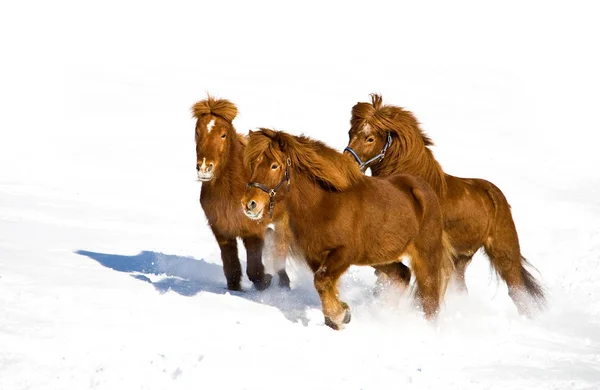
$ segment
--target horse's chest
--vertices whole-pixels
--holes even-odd
[[[235,212],[232,201],[224,197],[219,197],[201,196],[200,202],[210,225],[218,230],[223,231],[235,230],[235,227],[240,224],[239,217]],[[240,211],[238,206],[238,212]]]
[[[261,224],[251,220],[243,214],[240,202],[241,196],[237,200],[235,197],[221,196],[211,196],[211,194],[202,194],[200,198],[200,202],[209,223],[213,230],[228,236],[243,237],[253,235],[261,235]]]

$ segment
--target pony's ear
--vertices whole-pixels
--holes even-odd
[[[290,142],[289,135],[283,132],[278,131],[276,132],[272,132],[272,138],[276,143],[280,151],[287,155],[289,153],[290,147]]]
[[[251,136],[254,132],[255,131],[249,130],[248,132],[248,136]]]
[[[284,137],[279,136],[278,138],[277,136],[277,142],[280,149],[283,153],[287,153],[288,147],[287,149],[287,144],[283,138]]]
[[[247,146],[248,142],[248,137],[243,135],[244,134],[236,134],[237,138],[241,145],[246,146]]]

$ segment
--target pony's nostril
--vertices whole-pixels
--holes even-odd
[[[257,205],[255,201],[253,200],[252,200],[248,202],[247,207],[249,210],[253,210],[255,209]]]
[[[208,170],[212,170],[214,169],[214,165],[213,163],[209,163],[208,168]]]
[[[197,164],[196,166],[196,170],[199,171],[200,169],[200,164]]]

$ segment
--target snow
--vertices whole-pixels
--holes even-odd
[[[338,389],[453,389],[600,389],[600,182],[597,143],[600,78],[596,37],[600,34],[593,3],[525,2],[480,3],[320,2],[257,2],[101,2],[26,2],[3,4],[0,16],[3,58],[0,68],[0,290],[0,389]],[[245,278],[243,294],[227,292],[217,246],[198,203],[200,185],[195,179],[193,124],[188,108],[208,92],[237,103],[240,113],[234,123],[240,133],[256,127],[272,127],[320,139],[341,150],[346,145],[351,106],[374,92],[414,112],[435,143],[434,153],[446,171],[459,176],[487,178],[502,188],[511,204],[525,256],[531,261],[549,292],[549,307],[534,319],[520,318],[503,285],[491,273],[486,259],[478,253],[467,272],[468,296],[450,293],[437,323],[426,322],[408,298],[388,294],[373,298],[374,276],[369,268],[352,268],[341,280],[341,296],[352,307],[352,322],[340,333],[325,327],[310,273],[300,263],[288,262],[293,288],[289,293],[274,287],[259,294]]]

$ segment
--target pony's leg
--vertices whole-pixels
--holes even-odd
[[[545,303],[544,290],[531,274],[524,266],[526,261],[521,255],[519,250],[513,247],[512,251],[508,248],[503,250],[498,244],[490,243],[484,244],[485,251],[495,269],[508,286],[508,293],[518,310],[519,314],[529,316],[533,315],[536,307],[542,307]]]
[[[230,290],[241,291],[241,283],[240,285],[242,274],[241,265],[238,257],[237,242],[235,238],[227,238],[215,235],[219,246],[220,247],[224,273],[227,281],[227,288]]]
[[[529,310],[524,299],[525,288],[521,272],[520,253],[514,250],[503,251],[495,245],[489,243],[484,244],[485,252],[497,273],[506,283],[508,287],[508,293],[516,306],[520,314],[525,315],[529,315]]]
[[[264,273],[264,266],[262,262],[262,255],[264,242],[262,238],[258,237],[244,237],[243,242],[247,252],[247,268],[246,272],[249,278],[253,283],[257,290],[261,291],[269,287],[271,283],[272,276]]]
[[[411,262],[412,270],[415,275],[417,287],[417,296],[421,301],[424,313],[427,319],[431,319],[435,317],[439,309],[441,289],[441,284],[439,270],[443,254],[441,246],[427,250],[417,247],[414,243],[408,247],[408,252],[411,256]]]
[[[411,272],[409,268],[401,262],[396,262],[388,264],[373,266],[377,280],[374,295],[376,296],[387,286],[391,286],[395,287],[402,292],[406,291],[409,285],[411,277]]]
[[[457,290],[461,292],[467,293],[468,291],[465,280],[465,274],[467,266],[469,265],[472,259],[472,254],[471,256],[465,255],[458,255],[453,257],[453,261],[455,269],[454,270],[454,280]]]
[[[320,266],[316,271],[314,275],[314,284],[322,303],[323,312],[325,319],[325,324],[333,329],[338,330],[342,328],[343,324],[349,323],[351,318],[349,307],[346,303],[340,301],[338,297],[339,295],[337,283],[342,274],[349,268],[349,264],[343,260],[343,251],[338,250],[334,250]]]
[[[492,197],[496,209],[494,225],[489,236],[484,243],[484,249],[498,275],[507,283],[509,294],[521,315],[532,315],[532,304],[543,306],[545,302],[544,289],[525,267],[527,261],[521,254],[518,236],[509,205],[501,191],[495,186],[488,190],[488,194]]]
[[[279,287],[286,289],[290,289],[290,280],[285,268],[286,266],[286,260],[288,253],[290,244],[292,239],[287,218],[284,218],[282,221],[275,224],[275,230],[268,229],[273,242],[272,249],[272,256],[274,269],[278,276],[279,280]]]

